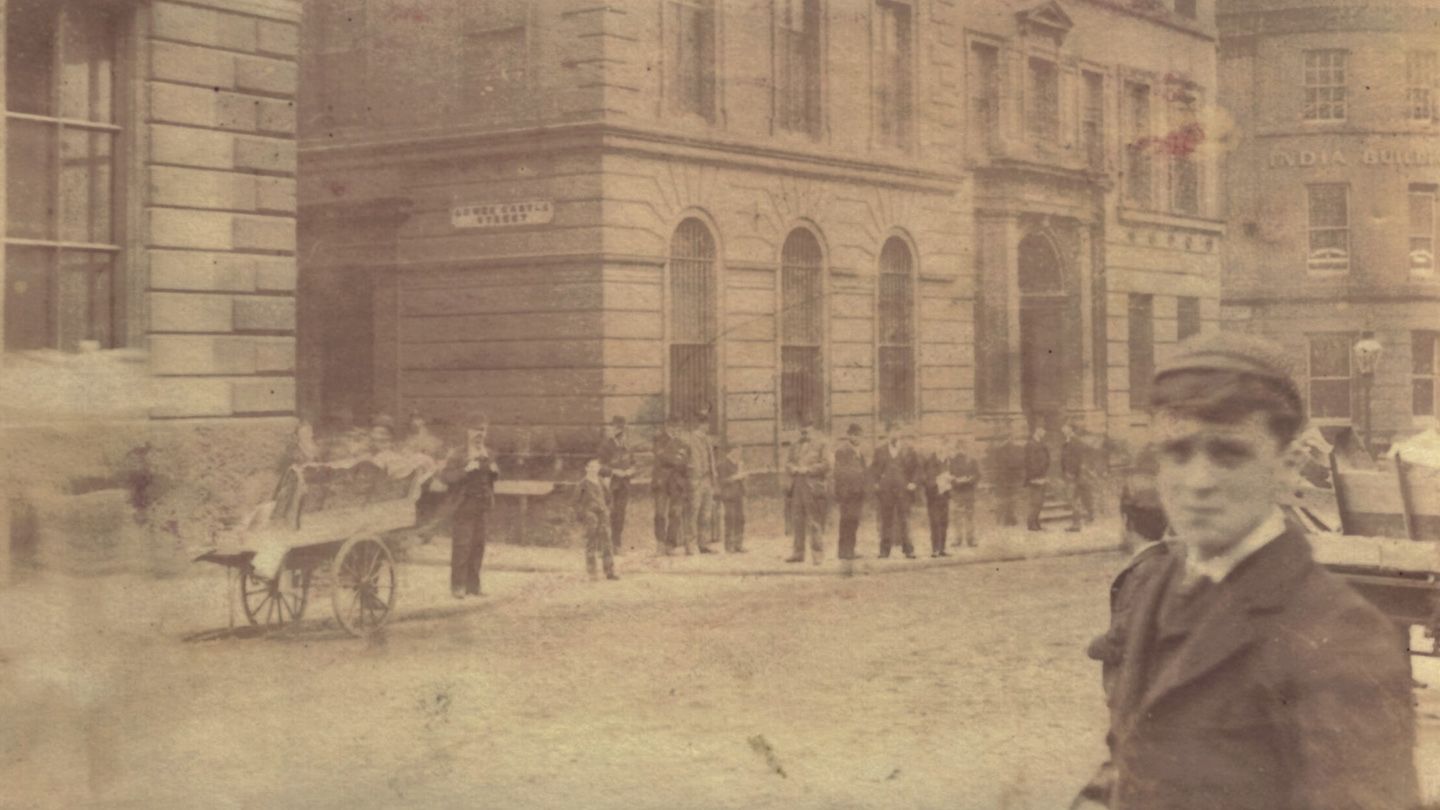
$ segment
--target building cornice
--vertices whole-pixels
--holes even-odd
[[[765,145],[707,134],[703,137],[605,122],[589,122],[519,128],[510,130],[438,131],[423,133],[385,133],[371,138],[359,137],[344,143],[303,141],[299,151],[308,171],[332,171],[458,158],[492,158],[581,152],[626,153],[812,176],[827,179],[839,179],[941,193],[953,193],[964,181],[964,175],[941,170],[935,164],[911,159],[867,160]]]
[[[1222,39],[1331,32],[1376,32],[1391,33],[1423,30],[1440,25],[1440,8],[1398,7],[1372,4],[1322,6],[1305,5],[1297,8],[1260,10],[1217,15],[1218,30]]]

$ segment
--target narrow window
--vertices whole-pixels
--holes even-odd
[[[306,80],[302,88],[308,103],[302,107],[306,119],[316,128],[322,130],[359,124],[366,121],[369,99],[366,89],[366,0],[329,0],[306,8],[307,18],[304,28],[309,39],[309,53],[304,55],[307,62]]]
[[[885,244],[880,255],[878,312],[879,332],[878,362],[879,382],[879,415],[882,421],[905,421],[915,416],[915,352],[913,260],[908,246],[899,238],[891,238]]]
[[[1027,131],[1033,140],[1055,143],[1059,138],[1059,76],[1056,64],[1048,60],[1031,57],[1028,62],[1027,113]]]
[[[1416,416],[1436,416],[1437,385],[1440,381],[1440,369],[1437,365],[1437,342],[1440,342],[1440,332],[1429,330],[1417,330],[1412,332],[1412,414]]]
[[[823,413],[822,337],[824,308],[821,249],[814,235],[803,229],[795,229],[787,238],[782,250],[781,374],[781,406],[783,427],[794,428],[806,419],[813,424],[821,424]]]
[[[874,102],[876,134],[879,142],[886,146],[906,148],[910,142],[913,116],[912,29],[911,9],[910,4],[893,0],[876,0],[876,38]]]
[[[1435,247],[1437,224],[1436,207],[1437,189],[1436,185],[1412,184],[1409,189],[1409,225],[1408,258],[1410,272],[1414,275],[1429,276],[1435,272]]]
[[[1309,335],[1309,401],[1311,417],[1318,419],[1348,419],[1352,416],[1351,399],[1351,352],[1355,336],[1351,333],[1324,333]]]
[[[1196,297],[1186,297],[1182,296],[1177,299],[1177,339],[1182,340],[1201,332],[1201,319],[1200,300]]]
[[[685,419],[694,419],[707,409],[714,413],[715,397],[717,325],[716,304],[716,252],[714,240],[708,228],[700,220],[691,218],[684,221],[677,227],[671,242],[670,265],[670,320],[669,327],[670,413]]]
[[[1105,164],[1104,99],[1104,76],[1098,72],[1083,71],[1082,142],[1087,164],[1093,170],[1103,170]]]
[[[819,0],[777,0],[777,122],[781,129],[817,136],[820,131],[820,25]]]
[[[713,120],[715,112],[716,61],[715,56],[715,13],[713,0],[667,0],[666,86],[667,108],[673,114],[698,116],[706,120]]]
[[[6,131],[7,211],[5,241],[4,349],[12,351],[42,349],[76,350],[84,340],[109,348],[121,342],[115,328],[118,294],[117,271],[120,249],[115,220],[118,136],[114,92],[116,20],[102,8],[32,0],[11,1],[6,8]]]
[[[994,45],[976,42],[971,45],[969,90],[971,102],[971,120],[972,146],[976,155],[985,155],[994,149],[998,138],[1000,114],[1000,85],[999,52]]]
[[[1147,411],[1150,406],[1150,391],[1155,369],[1155,360],[1153,296],[1148,294],[1129,294],[1128,311],[1128,339],[1130,396],[1130,410],[1135,411]]]
[[[1437,81],[1437,52],[1432,50],[1407,51],[1406,62],[1407,89],[1406,94],[1406,117],[1412,120],[1429,122],[1433,120],[1435,113],[1435,89]]]
[[[1347,114],[1347,67],[1348,53],[1342,50],[1313,50],[1304,52],[1304,92],[1303,119],[1309,121],[1344,121]]]
[[[1144,83],[1127,82],[1125,95],[1130,134],[1126,148],[1126,168],[1125,189],[1126,201],[1135,208],[1146,209],[1152,207],[1153,179],[1151,160],[1153,147],[1151,132],[1150,87]]]
[[[468,0],[463,6],[465,14],[461,48],[461,100],[463,108],[471,112],[494,112],[512,108],[525,97],[527,58],[526,47],[526,4],[510,2],[506,0]]]
[[[1168,113],[1170,130],[1166,143],[1166,150],[1169,155],[1169,170],[1172,212],[1197,216],[1200,212],[1200,165],[1197,154],[1204,135],[1197,113],[1198,96],[1188,88],[1177,87],[1172,90]]]
[[[1307,264],[1310,271],[1316,273],[1336,274],[1348,272],[1350,263],[1348,223],[1348,187],[1343,184],[1318,184],[1307,186],[1308,199],[1309,245]]]

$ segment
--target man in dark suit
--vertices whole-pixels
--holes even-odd
[[[921,480],[920,460],[908,441],[903,441],[901,432],[892,426],[887,431],[886,441],[876,450],[871,469],[872,478],[876,483],[879,508],[880,558],[888,558],[893,544],[900,544],[906,557],[911,559],[915,557],[909,531],[909,516],[913,495]]]
[[[1044,443],[1046,432],[1043,426],[1037,426],[1024,448],[1024,463],[1025,485],[1028,498],[1027,527],[1028,531],[1038,531],[1042,529],[1040,518],[1044,504],[1051,461],[1049,449]]]
[[[862,513],[864,500],[869,481],[866,466],[866,460],[858,445],[863,431],[860,425],[852,423],[847,430],[845,439],[839,443],[834,455],[833,474],[835,496],[839,506],[839,533],[837,547],[837,558],[844,560],[856,559],[856,536]]]
[[[1314,561],[1302,530],[1286,523],[1275,502],[1294,472],[1293,444],[1303,423],[1303,401],[1282,350],[1258,339],[1232,333],[1210,333],[1186,342],[1157,373],[1152,393],[1160,501],[1185,549],[1138,588],[1111,697],[1113,780],[1086,801],[1124,810],[1285,810],[1415,808],[1419,801],[1413,749],[1415,730],[1406,655],[1384,615]]]
[[[603,439],[598,452],[602,475],[608,476],[612,504],[610,513],[611,541],[615,553],[621,553],[629,491],[630,480],[635,471],[635,461],[626,431],[626,418],[617,414],[612,420],[609,433]]]
[[[691,460],[688,442],[679,435],[682,425],[678,417],[673,416],[661,425],[655,437],[653,447],[652,492],[654,503],[654,526],[657,556],[673,554],[686,536],[685,527],[689,513],[689,471]]]
[[[466,443],[463,453],[455,453],[438,476],[446,486],[453,504],[451,573],[451,591],[455,598],[481,594],[480,573],[486,546],[488,515],[494,503],[494,484],[499,476],[499,469],[486,443],[488,424],[484,416],[473,416],[467,420]]]
[[[1061,471],[1065,486],[1065,493],[1071,513],[1071,524],[1067,531],[1074,532],[1080,531],[1082,522],[1088,523],[1094,520],[1094,505],[1089,473],[1086,468],[1088,449],[1080,439],[1074,426],[1067,422],[1062,427],[1063,441],[1060,456]]]
[[[792,553],[786,563],[803,563],[808,538],[813,564],[821,564],[823,557],[822,521],[825,508],[825,488],[830,466],[827,450],[824,444],[811,435],[812,429],[809,419],[804,417],[800,424],[798,437],[787,453],[785,471],[790,477],[794,500],[794,535]]]
[[[929,441],[921,458],[921,470],[931,544],[931,557],[949,556],[945,548],[949,524],[951,477],[949,471],[949,457],[943,440],[937,437]]]

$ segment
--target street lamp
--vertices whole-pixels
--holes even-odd
[[[1363,436],[1366,452],[1373,456],[1372,443],[1372,414],[1371,403],[1375,372],[1384,347],[1375,339],[1372,332],[1367,331],[1362,333],[1361,339],[1352,346],[1355,369],[1359,376],[1362,394],[1363,412]]]

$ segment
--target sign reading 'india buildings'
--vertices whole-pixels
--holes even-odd
[[[552,202],[548,200],[515,202],[461,205],[451,208],[451,221],[453,227],[470,229],[481,228],[491,228],[550,223],[554,215]]]
[[[1271,151],[1267,163],[1273,169],[1331,166],[1440,166],[1440,149],[1363,148],[1358,149],[1281,150]]]

